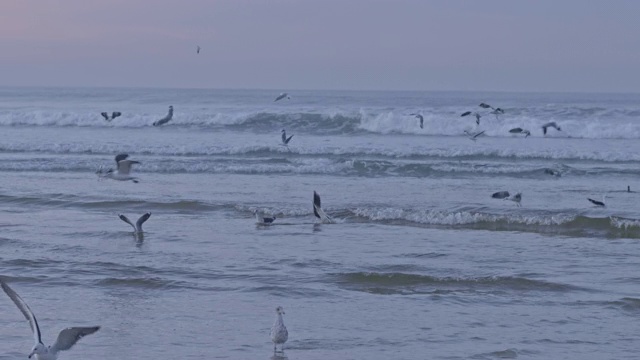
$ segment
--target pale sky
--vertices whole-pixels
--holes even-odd
[[[407,90],[571,91],[590,92],[640,92],[640,0],[483,0],[62,0],[0,0],[0,86],[46,86],[212,88]],[[196,45],[202,46],[201,54],[196,54]]]

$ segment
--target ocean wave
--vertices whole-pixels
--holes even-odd
[[[416,111],[414,107],[382,108],[347,107],[343,108],[317,106],[305,109],[279,110],[252,107],[240,109],[236,108],[222,111],[177,108],[172,121],[164,126],[169,127],[224,129],[253,132],[285,128],[312,134],[355,134],[362,133],[460,136],[465,129],[473,129],[476,125],[474,120],[458,115],[468,109],[463,107],[439,107],[422,109],[421,113],[424,119],[424,128],[419,128],[417,118],[411,114]],[[533,137],[543,137],[542,125],[550,121],[556,121],[564,131],[550,133],[546,136],[554,136],[595,139],[599,138],[640,139],[640,124],[637,120],[640,115],[640,110],[633,108],[603,108],[560,105],[556,107],[539,106],[532,108],[505,108],[506,114],[499,117],[488,114],[481,118],[480,127],[491,137],[512,137],[508,130],[518,127],[530,130]],[[72,111],[22,109],[0,111],[0,126],[55,126],[59,127],[136,128],[152,127],[153,122],[164,116],[164,112],[152,113],[145,112],[131,113],[124,112],[122,116],[110,122],[105,121],[97,111]]]

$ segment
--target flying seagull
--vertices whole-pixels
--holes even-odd
[[[500,199],[504,199],[509,197],[510,195],[511,194],[507,191],[500,191],[493,193],[491,197],[493,198]]]
[[[423,128],[423,124],[424,120],[423,115],[416,113],[413,113],[409,115],[412,115],[419,119],[419,125],[421,129]]]
[[[162,119],[158,120],[153,123],[153,126],[160,126],[167,123],[168,122],[172,119],[173,115],[173,106],[169,106],[168,114],[164,117]]]
[[[550,122],[543,125],[542,124],[543,134],[546,135],[547,133],[547,128],[552,127],[559,131],[561,131],[561,128],[555,123],[557,122]]]
[[[273,223],[274,222],[276,218],[275,216],[269,217],[264,216],[264,214],[256,210],[253,212],[256,218],[256,221],[258,225],[269,225]]]
[[[133,227],[134,231],[134,233],[138,234],[143,233],[142,225],[145,222],[150,218],[151,214],[152,213],[148,212],[144,214],[136,221],[135,225],[124,215],[120,214],[118,215],[121,220],[127,223]]]
[[[525,138],[529,136],[530,136],[530,131],[523,129],[519,127],[517,127],[509,130],[509,133],[516,134],[525,134]]]
[[[476,118],[476,123],[478,126],[480,122],[480,118],[483,116],[480,114],[481,113],[468,111],[461,114],[461,117],[466,117],[464,116],[472,115],[473,114]]]
[[[498,119],[498,115],[504,114],[504,110],[500,108],[496,108],[488,104],[483,102],[484,103],[479,104],[479,108],[480,107],[484,109],[491,109],[493,110],[489,113],[494,114]]]
[[[106,112],[102,112],[101,114],[104,118],[106,121],[110,121],[116,118],[117,117],[121,116],[121,112],[112,112],[112,114],[110,115]]]
[[[281,100],[285,98],[290,99],[289,95],[286,93],[280,93],[282,94],[278,95],[274,101],[275,102]]]
[[[595,205],[599,207],[606,207],[605,202],[605,195],[604,194],[601,201],[596,200],[589,198],[586,199]]]
[[[131,167],[134,164],[140,164],[140,162],[132,160],[127,160],[129,154],[117,154],[115,160],[117,165],[117,169],[115,171],[111,168],[105,171],[101,168],[96,172],[100,177],[107,178],[120,181],[126,181],[130,180],[134,182],[134,183],[138,183],[138,179],[130,175]]]
[[[100,329],[100,326],[88,327],[70,327],[60,331],[54,344],[48,347],[43,344],[41,337],[41,331],[35,316],[29,307],[17,293],[4,282],[0,279],[0,285],[5,292],[18,308],[29,322],[34,338],[35,343],[31,353],[27,356],[30,358],[35,355],[36,360],[56,360],[60,351],[68,350],[74,346],[79,340],[85,336],[95,333]]]
[[[314,196],[313,203],[314,213],[315,217],[319,219],[323,223],[333,223],[333,219],[326,214],[321,207],[321,199],[319,195],[315,190],[314,192]]]
[[[274,355],[277,351],[277,345],[280,344],[281,346],[281,352],[284,352],[284,344],[288,338],[288,332],[286,327],[284,324],[282,315],[286,314],[285,313],[282,307],[278,306],[276,309],[276,313],[277,315],[274,324],[271,329],[270,334],[272,341],[274,344]]]
[[[506,198],[503,199],[512,201],[516,203],[517,207],[521,207],[522,194],[519,192],[514,195],[510,197]]]
[[[201,48],[198,44],[197,48],[196,53],[197,51],[197,55],[198,53],[199,55]]]
[[[284,128],[281,132],[281,135],[282,145],[287,146],[291,139],[294,135],[292,135],[288,137],[286,136],[286,132]]]
[[[468,130],[465,130],[465,132],[470,140],[475,141],[477,140],[477,138],[485,133],[485,130],[478,132],[472,132]]]

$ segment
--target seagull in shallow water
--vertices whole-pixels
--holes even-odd
[[[130,176],[131,166],[134,164],[140,164],[140,162],[132,160],[127,160],[129,154],[117,154],[115,159],[117,166],[116,170],[110,169],[105,171],[101,168],[95,173],[102,178],[107,178],[120,181],[127,181],[131,180],[135,183],[139,182],[137,178]]]
[[[134,233],[138,234],[143,233],[142,225],[145,222],[150,218],[151,214],[150,212],[144,214],[136,221],[135,226],[125,215],[119,214],[118,213],[119,218],[133,227],[134,231]]]
[[[282,315],[286,314],[285,313],[282,307],[278,306],[276,309],[276,315],[277,313],[276,319],[271,329],[270,334],[272,341],[274,344],[274,355],[277,351],[277,345],[280,344],[281,346],[281,352],[284,352],[284,344],[288,339],[288,332],[284,324]]]
[[[281,132],[281,135],[282,145],[287,146],[291,139],[294,135],[292,135],[288,137],[286,136],[286,132],[284,128]]]
[[[154,126],[160,126],[167,123],[168,122],[172,119],[173,115],[173,106],[169,106],[169,109],[167,115],[161,119],[154,122],[153,125]]]
[[[543,125],[542,124],[543,134],[546,135],[547,133],[547,128],[551,127],[557,129],[555,130],[561,131],[561,128],[555,123],[557,122],[550,122]]]
[[[87,335],[93,334],[99,330],[101,326],[87,327],[71,327],[61,330],[54,344],[48,347],[43,344],[41,337],[41,332],[35,316],[29,307],[17,293],[4,282],[0,279],[0,285],[4,291],[18,308],[29,322],[34,338],[35,343],[31,353],[27,356],[30,358],[35,355],[36,360],[56,360],[60,351],[68,350],[74,346],[80,339]]]
[[[424,120],[423,115],[418,113],[413,113],[409,115],[412,115],[419,119],[419,125],[421,129],[423,128],[423,124]]]
[[[586,199],[595,205],[599,207],[606,207],[605,200],[605,195],[604,194],[601,201],[596,200],[589,198]]]
[[[289,95],[287,94],[289,93],[280,93],[282,94],[278,95],[274,101],[275,102],[276,102],[285,98],[288,99],[290,99]]]
[[[102,112],[101,114],[104,118],[105,120],[110,122],[112,120],[122,115],[121,112],[112,112],[112,114],[110,115],[106,112]]]
[[[321,199],[319,195],[315,190],[314,192],[313,205],[315,217],[319,219],[322,223],[334,223],[333,219],[326,214],[321,207]]]
[[[270,217],[266,217],[263,213],[256,210],[254,210],[254,214],[256,218],[256,224],[259,225],[269,225],[273,223],[275,221],[276,217],[274,216]]]

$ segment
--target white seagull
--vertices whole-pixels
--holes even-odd
[[[272,224],[275,220],[276,218],[275,216],[269,217],[267,217],[262,213],[256,210],[254,210],[254,214],[256,218],[256,221],[258,225],[268,225]]]
[[[288,94],[289,93],[280,93],[282,94],[278,95],[274,101],[275,102],[276,102],[285,98],[290,99],[290,98]]]
[[[547,128],[550,127],[554,128],[559,131],[561,131],[561,128],[555,123],[557,122],[550,122],[543,125],[542,124],[543,134],[546,135],[547,133]]]
[[[517,207],[521,207],[521,204],[522,196],[521,192],[519,192],[514,195],[510,197],[506,198],[503,199],[512,201],[516,203]]]
[[[321,207],[321,199],[319,195],[316,191],[314,191],[313,208],[315,217],[319,219],[323,223],[334,223],[333,219],[326,214]]]
[[[284,324],[282,315],[286,314],[285,313],[282,307],[278,306],[276,309],[277,316],[274,324],[271,329],[270,335],[273,343],[274,343],[274,355],[277,350],[277,345],[280,344],[281,346],[281,352],[284,352],[284,344],[288,339],[288,332]]]
[[[145,222],[150,218],[151,214],[150,212],[144,214],[137,220],[135,224],[132,223],[125,215],[119,214],[118,215],[121,220],[127,223],[133,227],[134,231],[135,234],[139,234],[143,233],[142,225]]]
[[[101,114],[104,118],[105,120],[110,122],[112,120],[122,115],[121,112],[112,112],[112,114],[110,115],[106,112],[102,112]]]
[[[601,201],[596,200],[589,198],[586,199],[595,205],[599,207],[606,207],[605,200],[605,195],[604,194]]]
[[[286,136],[286,132],[284,128],[281,132],[281,135],[282,145],[287,146],[291,139],[294,135],[292,135],[288,137]]]
[[[167,123],[168,122],[172,119],[173,115],[173,106],[169,106],[168,114],[166,116],[159,120],[154,122],[153,125],[154,126],[160,126]]]
[[[115,158],[116,163],[117,167],[116,171],[110,169],[103,171],[101,167],[96,173],[101,177],[121,181],[127,181],[131,180],[135,183],[139,182],[137,178],[130,176],[131,166],[134,164],[140,164],[140,162],[132,160],[127,160],[129,154],[118,154]]]
[[[59,351],[68,350],[74,346],[80,339],[87,335],[93,334],[99,330],[101,326],[87,327],[71,327],[61,330],[55,342],[52,346],[45,346],[41,338],[41,332],[35,316],[28,306],[16,292],[5,283],[0,280],[0,285],[4,291],[15,304],[29,322],[34,338],[35,343],[31,353],[27,356],[30,358],[35,355],[36,360],[53,360],[57,359]]]

